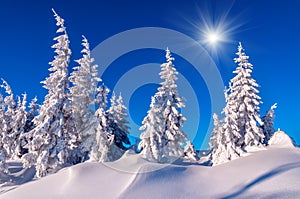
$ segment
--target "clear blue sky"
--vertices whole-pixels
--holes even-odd
[[[201,21],[201,15],[215,23],[222,16],[228,13],[225,22],[229,24],[225,30],[235,27],[227,36],[228,41],[220,43],[212,50],[209,46],[205,46],[217,65],[225,84],[233,77],[232,72],[236,66],[232,60],[235,56],[237,45],[239,41],[243,43],[251,62],[254,66],[253,76],[261,86],[260,90],[263,103],[261,110],[262,116],[273,103],[277,102],[275,127],[283,129],[300,144],[300,87],[300,65],[298,59],[300,55],[300,2],[296,0],[277,1],[262,0],[188,1],[117,1],[113,0],[108,2],[92,0],[78,1],[69,0],[17,1],[13,0],[0,3],[0,35],[1,41],[0,58],[0,76],[9,82],[15,94],[20,95],[24,92],[28,93],[29,99],[37,95],[41,104],[46,92],[40,83],[48,74],[48,62],[52,60],[54,53],[50,47],[53,43],[56,27],[51,8],[55,9],[66,21],[67,30],[71,41],[72,59],[80,59],[81,41],[81,35],[84,34],[90,42],[92,49],[108,38],[123,31],[143,27],[162,27],[178,31],[187,35],[195,40],[203,41],[203,20]],[[201,119],[200,127],[194,140],[197,149],[203,142],[211,115],[209,94],[201,76],[193,72],[188,62],[175,54],[175,64],[179,71],[188,79],[193,88],[197,88],[197,97],[200,103]],[[134,66],[149,63],[164,63],[164,51],[150,49],[129,53],[121,57],[115,61],[103,77],[106,84],[113,87],[117,78]],[[135,123],[140,123],[147,111],[150,101],[149,97],[155,92],[155,85],[147,85],[139,87],[130,100],[130,113]],[[191,122],[197,122],[190,118],[186,118]],[[125,66],[121,69],[116,67]],[[75,66],[73,61],[71,67]]]

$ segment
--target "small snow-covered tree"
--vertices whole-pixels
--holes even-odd
[[[35,128],[35,125],[33,121],[34,119],[37,115],[38,106],[37,103],[37,99],[36,97],[30,102],[29,106],[29,110],[26,115],[26,120],[24,128],[24,133],[21,135],[20,136],[21,154],[22,155],[28,153],[28,141],[29,143],[32,139],[31,135],[29,132]]]
[[[36,127],[30,132],[32,139],[28,144],[29,152],[22,157],[25,166],[35,165],[37,172],[37,177],[42,177],[60,168],[66,162],[68,155],[68,143],[71,136],[69,135],[70,131],[70,120],[69,122],[70,114],[68,108],[69,104],[68,95],[68,67],[70,60],[71,51],[69,47],[69,41],[65,26],[64,25],[64,20],[53,10],[54,15],[57,22],[58,30],[59,35],[53,39],[57,42],[51,47],[55,49],[56,56],[55,56],[53,61],[49,63],[52,66],[49,68],[50,74],[43,82],[44,86],[48,91],[44,101],[39,110],[39,114],[33,121]]]
[[[277,103],[275,103],[266,113],[266,115],[262,117],[262,119],[263,125],[261,127],[263,131],[265,138],[263,143],[267,145],[270,138],[271,138],[275,131],[273,126],[274,122],[275,115],[274,113],[274,109],[277,108]]]
[[[25,131],[25,127],[27,119],[27,113],[26,109],[27,103],[27,93],[23,94],[22,102],[19,96],[18,101],[16,112],[12,118],[12,122],[13,130],[12,136],[14,141],[13,142],[12,149],[13,151],[12,158],[18,158],[22,156],[22,148],[24,147],[23,136]]]
[[[163,128],[161,127],[162,119],[160,108],[161,107],[157,107],[155,97],[152,97],[151,100],[150,108],[147,113],[147,115],[144,119],[142,123],[144,125],[139,128],[143,131],[140,136],[141,141],[140,142],[138,146],[138,147],[141,151],[142,156],[150,161],[158,162],[162,162],[162,160],[164,156],[162,148],[163,148],[167,141],[163,133]]]
[[[184,149],[184,153],[185,157],[189,159],[189,160],[196,161],[197,159],[197,155],[193,144],[189,141],[188,140]]]
[[[152,99],[149,111],[143,121],[143,126],[139,129],[143,131],[140,137],[141,141],[139,145],[143,157],[151,161],[164,162],[169,162],[183,155],[183,149],[182,147],[186,138],[185,134],[181,129],[185,120],[184,116],[180,113],[180,109],[184,107],[184,104],[180,95],[179,97],[176,82],[178,73],[174,67],[173,62],[174,59],[171,55],[170,51],[167,48],[166,55],[167,62],[161,65],[160,77],[163,81],[158,89],[158,91]]]
[[[110,161],[109,153],[110,147],[113,143],[113,139],[111,129],[108,122],[108,118],[105,110],[107,105],[107,96],[109,92],[109,90],[103,83],[97,90],[97,95],[95,101],[96,101],[96,105],[98,108],[96,112],[95,113],[95,125],[93,125],[95,129],[96,134],[95,139],[95,141],[91,140],[93,145],[92,144],[92,149],[89,155],[90,159],[96,161],[101,162],[105,162]]]
[[[6,136],[6,132],[4,130],[4,126],[6,125],[5,116],[5,107],[4,98],[2,94],[0,92],[0,171],[7,173],[8,171],[7,163],[6,162],[8,158],[9,158],[6,149],[5,151],[3,140],[4,136]]]
[[[14,96],[10,86],[9,85],[6,81],[2,79],[3,83],[1,87],[5,89],[6,94],[7,94],[4,99],[5,108],[4,119],[4,123],[2,131],[3,131],[2,140],[3,146],[6,151],[7,158],[11,158],[14,152],[14,145],[15,139],[14,128],[14,124],[13,119],[16,113],[17,104],[16,103],[14,99]]]
[[[92,147],[92,143],[95,139],[95,134],[96,134],[94,125],[95,125],[93,117],[94,117],[94,112],[91,108],[95,106],[95,102],[94,98],[97,91],[97,84],[102,81],[98,76],[97,65],[93,64],[94,60],[95,59],[91,57],[91,53],[88,41],[83,35],[82,46],[84,47],[82,51],[83,57],[75,61],[80,65],[73,68],[74,70],[71,74],[69,79],[73,85],[70,89],[72,117],[73,117],[75,123],[77,134],[77,143],[75,144],[78,148],[74,151],[78,154],[73,154],[80,162],[84,161],[87,157]],[[77,160],[73,160],[74,162],[79,161]]]
[[[129,123],[127,119],[128,115],[127,111],[127,107],[124,105],[122,96],[120,94],[116,101],[117,103],[115,107],[114,114],[111,114],[114,116],[114,120],[115,122],[122,131],[128,134],[129,134],[129,131],[130,127],[128,125]]]
[[[123,104],[123,100],[121,95],[117,98],[115,94],[113,92],[113,94],[110,101],[111,105],[108,111],[107,110],[107,115],[110,128],[112,128],[112,133],[114,136],[114,142],[120,149],[124,150],[127,148],[123,145],[130,144],[128,136],[129,130],[128,122],[125,117],[128,117],[127,110],[126,106]]]
[[[26,133],[29,132],[34,129],[35,126],[33,121],[34,119],[37,115],[38,106],[37,102],[37,98],[36,97],[32,99],[28,107],[29,107],[29,111],[27,113],[26,119],[26,123],[24,128],[24,132]]]
[[[220,132],[220,128],[223,126],[221,126],[219,118],[217,114],[215,113],[213,114],[214,128],[210,136],[209,147],[211,149],[215,148],[217,144],[217,137],[220,135],[218,135]]]

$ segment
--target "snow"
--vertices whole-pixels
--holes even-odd
[[[63,169],[59,172],[31,182],[18,186],[18,181],[14,179],[15,184],[6,185],[1,187],[1,199],[30,198],[56,199],[67,198],[77,199],[88,198],[141,198],[145,199],[150,198],[300,198],[300,149],[288,145],[290,140],[281,138],[280,147],[273,147],[275,143],[271,146],[262,151],[253,152],[253,154],[230,162],[212,167],[204,166],[197,163],[189,163],[182,160],[179,160],[171,164],[162,164],[149,162],[141,158],[141,154],[136,154],[132,151],[127,151],[122,158],[114,162],[105,163],[87,162]],[[285,137],[283,132],[275,132],[276,137],[280,136]],[[27,181],[20,176],[20,180]],[[29,178],[33,178],[29,174]]]
[[[279,147],[284,148],[293,147],[295,146],[293,141],[284,131],[278,130],[278,131],[274,133],[272,137],[270,139],[268,143],[270,146],[275,147]]]

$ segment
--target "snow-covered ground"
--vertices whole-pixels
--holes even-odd
[[[170,165],[150,163],[140,158],[139,154],[127,153],[118,161],[104,164],[92,162],[88,162],[76,165],[62,170],[55,174],[50,175],[39,180],[33,180],[34,169],[21,170],[18,163],[10,163],[11,167],[12,176],[1,175],[1,199],[35,198],[52,199],[62,199],[103,198],[107,199],[112,198],[219,198],[300,198],[300,149],[288,144],[289,140],[283,140],[284,136],[278,135],[276,142],[265,150],[255,152],[251,155],[227,163],[212,167],[204,166],[198,163],[190,163],[183,161],[178,161]]]

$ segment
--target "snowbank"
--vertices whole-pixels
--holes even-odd
[[[7,199],[30,198],[56,199],[67,198],[78,199],[87,198],[91,199],[96,198],[141,198],[145,199],[150,198],[259,198],[300,198],[300,148],[277,148],[271,147],[266,150],[255,152],[252,156],[243,157],[227,163],[213,167],[202,166],[196,163],[187,163],[182,161],[178,161],[171,165],[166,165],[151,163],[141,159],[139,155],[131,153],[126,153],[125,156],[118,161],[104,164],[88,162],[64,169],[59,172],[36,181],[30,182],[11,190],[1,194],[0,199]]]
[[[283,131],[280,130],[276,131],[270,139],[268,143],[269,146],[276,147],[280,147],[284,148],[295,147],[295,145],[293,141],[284,131]]]

